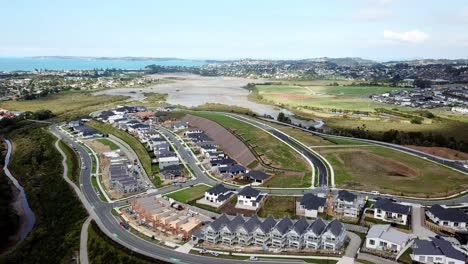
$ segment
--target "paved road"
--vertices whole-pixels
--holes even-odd
[[[88,264],[89,262],[87,246],[88,238],[88,233],[89,225],[92,219],[92,217],[88,217],[86,221],[84,223],[81,230],[80,239],[80,252],[79,263],[82,264]]]
[[[227,115],[240,121],[242,121],[254,126],[262,129],[266,131],[272,135],[286,142],[301,153],[314,165],[318,168],[318,187],[324,187],[328,186],[329,169],[323,160],[318,157],[315,153],[308,148],[298,143],[294,140],[288,135],[272,127],[260,122],[237,115],[227,114]]]
[[[412,230],[413,234],[414,234],[421,239],[427,239],[430,237],[434,237],[436,234],[430,230],[425,227],[425,215],[424,208],[423,208],[419,205],[413,204],[412,207]]]
[[[352,140],[362,142],[369,143],[386,147],[413,155],[433,161],[452,168],[463,172],[468,174],[468,168],[464,166],[462,162],[443,158],[436,156],[417,150],[406,147],[400,145],[383,142],[372,140],[363,139],[350,137],[331,135],[329,134],[312,131],[292,125],[279,122],[275,120],[267,119],[262,119],[262,120],[279,124],[285,126],[287,126],[302,130],[309,133],[317,135],[323,137],[335,138]]]
[[[245,263],[250,261],[244,261],[225,259],[220,259],[202,256],[192,255],[181,253],[152,243],[134,235],[121,227],[111,212],[114,206],[121,206],[127,204],[129,201],[121,201],[113,203],[102,202],[91,183],[91,176],[92,160],[85,148],[71,139],[60,131],[54,124],[51,128],[52,132],[68,144],[75,148],[84,164],[82,168],[79,180],[81,191],[67,178],[64,171],[64,177],[67,182],[71,183],[86,208],[99,227],[107,236],[123,246],[138,253],[157,259],[169,262],[178,263],[213,264],[222,262],[227,264],[236,263]],[[203,183],[216,184],[217,182],[203,174],[200,168],[196,166],[197,160],[183,146],[171,132],[165,130],[161,130],[174,144],[184,160],[189,164],[197,176],[195,180],[186,183],[182,186],[187,186],[198,183]],[[283,189],[277,189],[267,191],[274,194],[292,194],[301,195],[305,190]],[[448,201],[435,201],[426,200],[425,203],[444,203],[468,201],[468,195]],[[161,194],[182,188],[181,187],[171,186],[159,190],[154,194]],[[273,260],[271,261],[261,261],[264,263],[279,263]],[[310,192],[319,192],[322,190],[317,189]],[[403,199],[409,201],[415,201],[410,199]],[[417,200],[418,204],[421,201]]]

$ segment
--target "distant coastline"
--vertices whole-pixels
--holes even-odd
[[[129,57],[85,57],[63,56],[36,56],[34,57],[0,57],[0,72],[29,71],[33,71],[38,69],[57,70],[82,70],[105,69],[139,70],[143,70],[146,66],[150,65],[191,67],[198,67],[212,62],[201,60],[195,60],[172,58]]]

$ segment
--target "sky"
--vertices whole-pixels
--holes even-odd
[[[322,57],[359,57],[381,61],[399,59],[432,58],[468,58],[468,1],[464,0],[298,0],[165,0],[77,0],[63,1],[41,0],[0,0],[0,57],[32,56],[127,56],[174,57],[192,59],[229,59],[252,58],[275,59],[298,59]]]

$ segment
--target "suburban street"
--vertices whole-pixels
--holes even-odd
[[[122,200],[112,203],[105,202],[101,200],[91,182],[91,175],[92,161],[90,155],[84,147],[70,138],[59,130],[56,125],[52,125],[51,130],[55,135],[76,149],[84,165],[81,170],[80,181],[80,189],[83,194],[80,198],[93,219],[104,233],[110,238],[120,244],[136,252],[153,258],[176,263],[219,263],[219,259],[215,258],[183,253],[175,251],[173,249],[164,247],[143,239],[122,228],[111,212],[112,208],[123,206],[128,204],[129,200]],[[164,194],[184,187],[188,187],[195,184],[203,183],[211,185],[220,183],[205,175],[199,167],[195,158],[172,133],[165,129],[159,130],[169,139],[181,156],[184,161],[190,166],[196,175],[196,179],[183,183],[182,186],[169,186],[150,193],[149,195],[153,195]],[[468,202],[468,196],[464,195],[456,198],[445,200],[423,200],[407,198],[395,198],[397,200],[416,203],[425,205],[429,205],[438,203],[443,204],[455,204]],[[266,191],[273,195],[303,195],[304,192],[322,193],[326,190],[319,188],[307,190],[293,189],[272,189]],[[284,134],[278,132],[277,136],[287,140],[295,147],[302,148],[302,146],[294,142]],[[223,259],[223,263],[244,263],[249,261],[241,261],[237,260]],[[261,263],[281,263],[281,261],[273,260],[262,260]],[[375,198],[381,195],[369,195],[370,198]],[[327,167],[320,159],[321,166]],[[265,125],[264,129],[272,129]],[[337,192],[335,188],[332,192]]]

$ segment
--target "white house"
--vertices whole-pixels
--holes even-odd
[[[342,223],[336,219],[332,221],[326,226],[324,233],[323,231],[321,241],[321,247],[327,250],[337,251],[341,248],[346,240],[346,231]]]
[[[259,191],[249,186],[247,186],[242,189],[238,194],[238,198],[236,206],[236,208],[242,209],[253,210],[258,210],[265,200],[266,196],[266,193],[262,193]]]
[[[365,246],[369,249],[383,251],[389,251],[397,254],[400,250],[406,246],[410,239],[410,235],[400,231],[394,228],[389,225],[373,225],[369,230],[366,237],[366,241]]]
[[[307,248],[315,249],[319,249],[320,248],[322,243],[321,238],[321,236],[325,229],[327,225],[321,218],[317,218],[309,227],[307,231],[304,236],[304,241],[306,249]]]
[[[445,208],[439,205],[433,205],[430,209],[426,211],[426,214],[432,221],[440,226],[462,231],[467,231],[468,227],[468,215],[462,211],[458,209],[450,208]]]
[[[431,240],[421,240],[417,239],[412,247],[413,247],[413,252],[410,256],[413,261],[419,263],[426,263],[430,264],[434,263],[445,264],[465,264],[467,260],[466,256],[460,251],[454,248],[451,243],[443,239],[439,238],[431,238]]]
[[[386,222],[397,223],[397,224],[406,225],[408,224],[408,218],[411,212],[411,207],[397,203],[389,199],[383,198],[377,201],[374,206],[374,218],[382,220]]]
[[[326,203],[326,198],[319,197],[311,193],[308,193],[304,194],[301,200],[298,204],[296,204],[297,209],[296,212],[297,215],[305,216],[306,217],[317,218],[318,214],[324,212],[324,208]]]
[[[159,160],[159,167],[160,169],[164,169],[166,167],[174,165],[179,165],[179,158],[176,156],[170,156],[168,157],[160,157]]]
[[[284,217],[286,218],[281,219],[271,231],[270,234],[271,239],[271,243],[273,247],[283,248],[287,246],[287,236],[290,229],[293,225],[293,223],[288,217]]]
[[[340,190],[336,198],[335,203],[335,211],[340,214],[343,214],[344,217],[353,218],[357,218],[359,215],[361,210],[364,205],[364,200],[362,196],[358,196],[345,190]]]
[[[219,206],[224,204],[234,193],[233,190],[226,188],[223,184],[219,184],[209,189],[205,192],[204,198],[207,202],[215,204]]]

